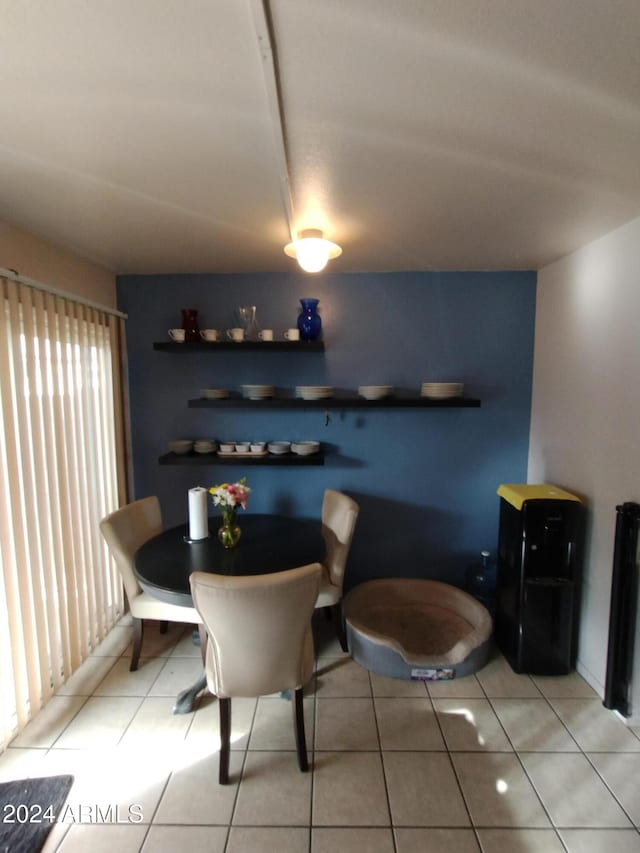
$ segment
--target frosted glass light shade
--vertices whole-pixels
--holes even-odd
[[[321,230],[317,229],[308,229],[300,232],[300,237],[285,246],[284,250],[287,256],[297,259],[298,263],[303,270],[311,273],[318,272],[325,268],[328,260],[338,257],[342,252],[341,247],[334,243],[325,239]]]

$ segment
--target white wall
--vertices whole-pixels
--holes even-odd
[[[75,294],[109,307],[116,307],[116,290],[115,277],[112,272],[77,255],[57,248],[51,244],[27,232],[0,220],[0,267],[14,270],[21,275]]]
[[[640,501],[640,218],[539,271],[537,298],[532,411],[528,482],[553,482],[585,498],[587,507],[587,532],[578,659],[578,670],[603,694],[606,669],[610,592],[616,505],[625,501]],[[640,660],[635,656],[633,721],[640,720]]]

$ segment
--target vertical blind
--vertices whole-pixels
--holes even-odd
[[[99,519],[126,501],[126,488],[121,366],[124,335],[121,317],[0,276],[0,578],[0,750],[29,721],[104,637],[123,612],[122,582],[99,534]]]

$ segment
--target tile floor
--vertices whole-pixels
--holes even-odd
[[[179,849],[212,853],[466,853],[629,853],[640,850],[640,730],[631,730],[603,706],[595,693],[577,674],[559,678],[534,678],[514,674],[498,653],[477,676],[432,685],[387,679],[368,673],[341,652],[323,616],[317,621],[317,675],[305,698],[308,743],[314,771],[302,775],[297,768],[289,703],[276,696],[233,702],[231,784],[222,788],[217,781],[217,703],[205,695],[192,715],[174,716],[171,711],[176,693],[196,679],[200,669],[199,649],[191,643],[191,629],[173,625],[165,636],[149,625],[139,672],[128,673],[131,629],[124,620],[0,758],[0,779],[60,773],[75,774],[65,821],[56,825],[47,842],[45,852],[167,853]]]

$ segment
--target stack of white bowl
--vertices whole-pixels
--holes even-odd
[[[385,385],[363,385],[358,387],[358,394],[368,400],[377,400],[389,396],[393,389],[393,386]]]
[[[242,392],[244,397],[253,400],[260,400],[273,397],[274,393],[274,386],[270,385],[242,385]]]
[[[299,455],[310,455],[318,452],[321,444],[317,441],[305,440],[306,441],[292,442],[291,447],[292,452]]]
[[[421,386],[421,396],[433,399],[446,399],[461,396],[464,390],[464,384],[460,382],[423,382]]]
[[[209,389],[201,389],[200,394],[201,398],[210,399],[223,399],[229,397],[229,391],[226,389],[222,389],[213,388]]]
[[[312,400],[329,398],[333,396],[333,386],[296,386],[295,392],[297,397],[307,400]]]
[[[210,439],[201,439],[194,442],[194,449],[196,453],[203,454],[211,453],[215,452],[217,446],[215,441]]]

